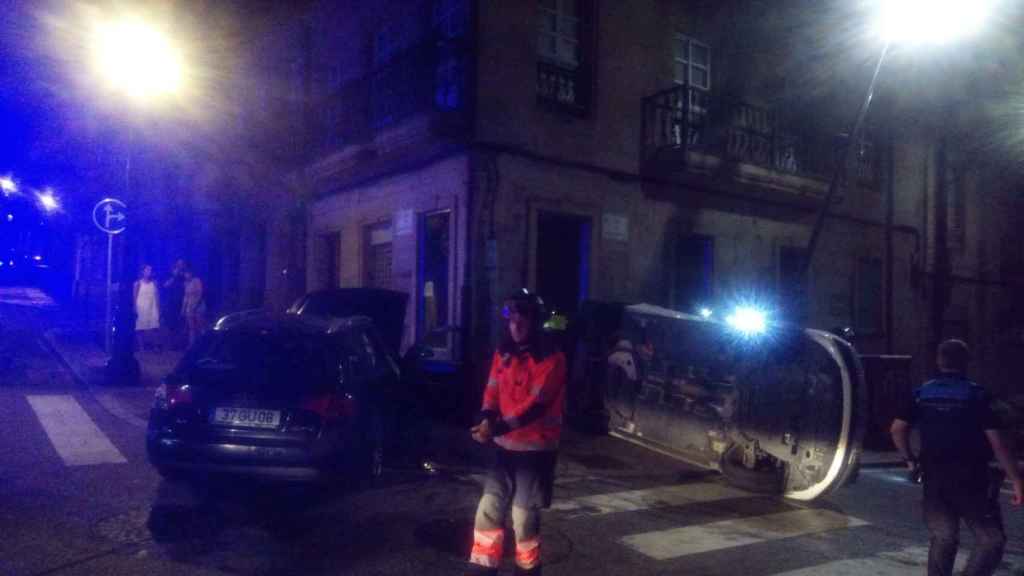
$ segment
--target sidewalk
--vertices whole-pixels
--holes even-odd
[[[89,389],[101,404],[114,415],[135,425],[144,427],[156,388],[164,377],[172,371],[183,354],[182,351],[165,350],[160,352],[140,351],[135,354],[140,366],[139,385],[132,387],[106,387],[104,371],[108,357],[100,345],[100,336],[96,332],[70,328],[56,328],[44,332],[44,340],[54,353],[69,370],[80,385]]]

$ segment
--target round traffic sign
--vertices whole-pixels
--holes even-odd
[[[122,201],[112,198],[106,198],[97,203],[94,207],[92,214],[94,224],[102,231],[108,234],[117,234],[124,231],[126,227],[126,213],[127,207]]]

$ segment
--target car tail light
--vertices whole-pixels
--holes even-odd
[[[350,394],[339,394],[329,393],[320,395],[307,397],[301,404],[301,408],[319,415],[324,420],[330,420],[350,417],[355,414],[355,402],[353,398]]]
[[[154,400],[156,406],[163,409],[168,409],[178,405],[191,404],[192,400],[192,392],[190,386],[187,384],[179,386],[162,383],[156,388]]]

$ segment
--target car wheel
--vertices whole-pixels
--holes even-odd
[[[755,469],[748,468],[742,463],[740,447],[737,443],[723,453],[720,462],[720,468],[723,475],[730,484],[738,488],[751,492],[763,494],[779,494],[783,492],[784,478],[784,469],[774,467]]]

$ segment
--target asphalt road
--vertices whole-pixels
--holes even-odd
[[[146,407],[137,390],[104,390],[104,396],[78,386],[41,342],[38,331],[58,317],[55,310],[0,303],[0,360],[0,474],[0,575],[89,574],[129,575],[142,574],[460,574],[468,547],[481,470],[469,463],[432,474],[412,469],[390,469],[381,484],[358,492],[316,493],[232,484],[177,485],[165,482],[146,464],[140,419]],[[923,575],[927,541],[920,521],[919,488],[904,482],[898,470],[865,469],[857,483],[809,506],[736,490],[722,483],[720,478],[610,438],[570,437],[560,460],[555,506],[543,517],[543,556],[546,574],[867,575]],[[999,574],[1024,574],[1024,511],[1007,508],[1009,552]]]

